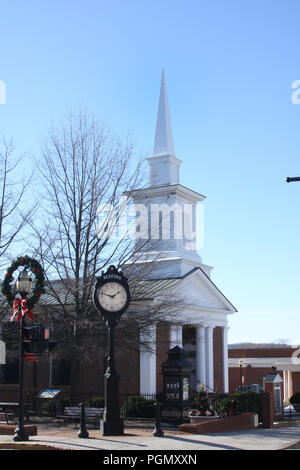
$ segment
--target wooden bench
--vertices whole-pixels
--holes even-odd
[[[14,413],[12,412],[0,412],[0,421],[4,421],[8,424],[17,424],[17,419]]]
[[[81,408],[77,406],[78,407],[65,407],[63,415],[56,415],[57,421],[57,426],[60,426],[60,423],[63,421],[66,426],[69,419],[75,423],[75,429],[80,420]],[[99,423],[101,418],[103,417],[103,413],[104,409],[102,408],[87,407],[85,410],[85,414],[86,422],[91,422],[94,424],[94,428]]]

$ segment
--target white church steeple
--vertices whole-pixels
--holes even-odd
[[[180,184],[180,177],[179,173],[181,161],[176,157],[173,139],[165,79],[163,70],[162,75],[154,145],[153,156],[147,159],[149,164],[149,187],[132,191],[130,195],[134,200],[137,215],[135,221],[137,233],[136,240],[136,256],[141,264],[148,263],[151,268],[151,276],[155,278],[183,276],[193,268],[201,266],[208,275],[211,268],[203,265],[197,250],[197,231],[201,236],[201,220],[197,216],[197,203],[204,200],[204,196]]]
[[[172,130],[170,116],[166,86],[164,72],[163,68],[162,73],[160,93],[159,103],[157,116],[156,129],[153,153],[153,156],[161,156],[170,155],[175,156],[175,151]]]
[[[164,70],[163,68],[162,73],[159,103],[157,116],[156,129],[154,143],[153,156],[148,159],[150,170],[150,186],[156,186],[168,184],[177,184],[180,182],[179,169],[181,161],[175,155],[175,150],[172,131],[170,116]]]

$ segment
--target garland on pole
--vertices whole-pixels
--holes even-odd
[[[5,277],[2,283],[1,293],[6,297],[6,299],[9,305],[13,307],[14,311],[11,321],[18,312],[17,320],[20,320],[20,306],[23,316],[27,313],[30,319],[33,320],[32,307],[38,302],[40,297],[45,291],[44,284],[45,286],[45,278],[43,269],[39,262],[34,259],[27,256],[22,257],[18,257],[10,266],[7,270]],[[34,287],[31,295],[22,299],[20,295],[14,293],[11,284],[13,280],[13,273],[20,267],[28,268],[33,273],[35,278]]]

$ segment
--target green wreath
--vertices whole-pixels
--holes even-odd
[[[27,256],[23,257],[18,257],[10,266],[7,270],[5,277],[3,281],[1,290],[2,294],[6,297],[8,304],[12,306],[14,301],[15,296],[12,290],[11,283],[13,279],[13,273],[21,266],[29,269],[33,273],[35,277],[35,281],[34,288],[30,297],[28,298],[27,303],[28,307],[31,308],[38,302],[41,294],[45,293],[45,287],[44,289],[45,281],[44,271],[39,262],[34,259]]]

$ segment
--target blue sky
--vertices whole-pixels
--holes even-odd
[[[285,176],[300,176],[300,106],[292,103],[292,81],[300,79],[299,36],[300,26],[300,3],[296,0],[242,0],[181,0],[111,0],[17,1],[1,4],[0,31],[0,79],[6,83],[6,105],[0,105],[0,132],[13,137],[20,154],[28,155],[35,150],[50,123],[59,120],[67,109],[84,107],[109,123],[116,132],[122,135],[130,133],[138,148],[150,156],[153,145],[162,63],[165,69],[176,154],[183,162],[181,168],[181,183],[207,196],[205,203],[205,241],[200,253],[204,263],[214,266],[212,279],[237,308],[239,313],[230,318],[229,341],[274,341],[284,338],[293,343],[300,343],[300,222],[299,217],[300,183],[285,184]]]

